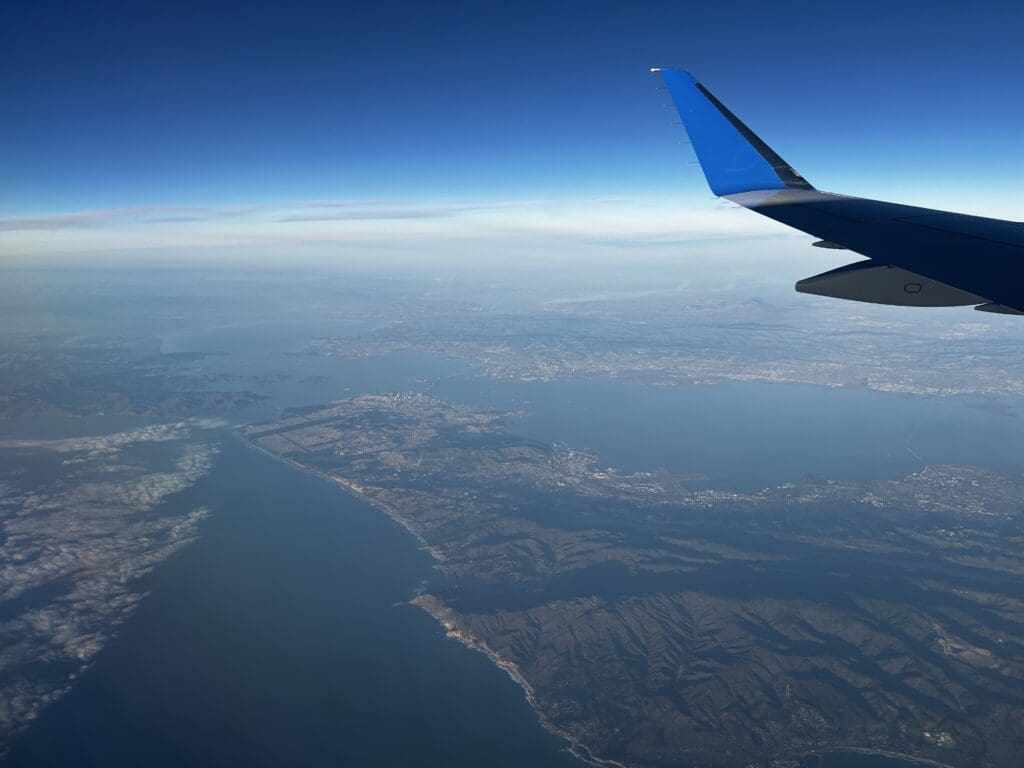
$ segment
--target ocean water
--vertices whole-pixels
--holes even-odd
[[[430,572],[432,561],[399,526],[338,487],[291,468],[228,438],[212,473],[170,503],[213,506],[216,512],[203,523],[202,539],[147,577],[150,595],[67,696],[45,710],[16,743],[6,763],[11,765],[140,766],[222,765],[271,766],[576,766],[561,740],[545,732],[517,686],[482,655],[449,641],[431,616],[404,603]]]

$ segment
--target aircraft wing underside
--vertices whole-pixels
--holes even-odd
[[[815,189],[688,73],[674,69],[659,70],[692,143],[709,185],[716,195],[820,239],[815,245],[846,250],[872,259],[800,281],[796,290],[847,299],[914,306],[978,305],[979,310],[1024,314],[1024,224],[833,194]]]

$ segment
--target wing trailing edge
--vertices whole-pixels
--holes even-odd
[[[797,282],[795,289],[799,292],[835,298],[889,305],[925,307],[943,307],[977,305],[985,302],[984,298],[897,267],[877,263],[869,259],[841,267]]]

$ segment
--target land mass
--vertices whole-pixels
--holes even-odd
[[[179,419],[213,414],[219,416],[263,404],[267,398],[252,391],[251,387],[264,383],[268,376],[244,376],[212,373],[205,369],[207,355],[189,354],[161,354],[156,339],[108,337],[80,340],[69,334],[52,334],[47,336],[13,336],[5,338],[0,354],[0,420],[37,417],[128,416],[158,419]]]
[[[219,448],[212,435],[193,423],[179,422],[140,427],[122,432],[51,439],[0,439],[0,760],[12,742],[42,710],[65,695],[145,598],[143,577],[194,541],[209,507],[170,503],[172,498],[190,488],[209,472]]]
[[[796,765],[808,753],[842,747],[912,755],[951,765],[999,766],[1013,763],[1024,750],[1024,524],[1020,508],[1024,476],[969,467],[935,466],[897,480],[790,483],[751,493],[707,489],[697,479],[660,472],[627,473],[601,466],[597,456],[562,445],[545,444],[510,433],[501,414],[414,394],[360,396],[321,407],[289,411],[280,420],[242,430],[255,446],[340,483],[380,507],[419,538],[438,560],[437,572],[414,601],[437,618],[452,637],[488,654],[523,686],[546,726],[569,739],[585,759],[625,765]]]
[[[669,289],[642,296],[609,294],[578,300],[553,301],[519,310],[494,307],[455,307],[441,303],[428,309],[400,308],[395,319],[361,333],[319,341],[308,349],[310,354],[339,358],[361,358],[408,351],[472,360],[484,375],[497,380],[540,381],[594,378],[624,378],[663,386],[730,381],[781,382],[850,387],[923,395],[1022,395],[1024,387],[1017,368],[1006,361],[1020,358],[1019,333],[1011,326],[975,321],[936,323],[934,317],[913,312],[828,301],[808,301],[806,296],[767,300]]]

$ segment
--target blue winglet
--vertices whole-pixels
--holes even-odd
[[[661,68],[660,73],[689,136],[708,183],[714,194],[721,196],[747,191],[791,188],[800,189],[814,189],[688,72],[671,68]]]

